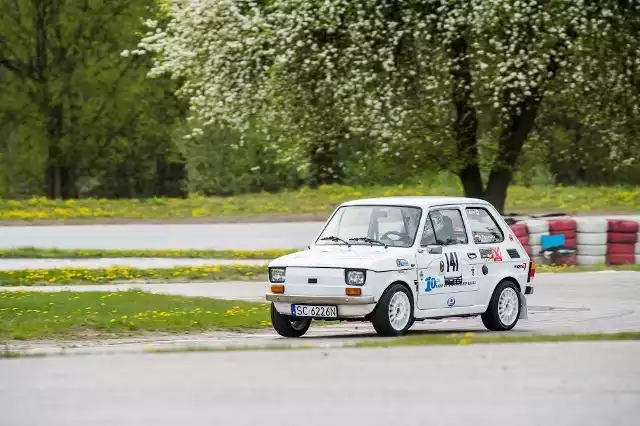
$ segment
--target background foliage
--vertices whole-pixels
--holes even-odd
[[[485,184],[504,156],[501,147],[510,123],[522,118],[519,108],[528,102],[535,106],[535,118],[506,181],[525,185],[640,184],[640,122],[640,8],[636,1],[540,1],[334,0],[319,2],[304,0],[232,0],[173,2],[146,0],[4,0],[0,5],[0,197],[105,198],[236,194],[287,189],[319,184],[378,185],[423,182],[451,184],[469,164],[468,147],[461,143],[462,112],[476,115],[477,168]],[[548,65],[558,65],[551,74]]]

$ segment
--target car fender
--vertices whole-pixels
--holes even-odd
[[[416,285],[417,273],[415,269],[405,269],[401,270],[396,270],[371,273],[372,279],[371,293],[374,297],[375,303],[379,303],[378,302],[386,290],[393,284],[399,282],[406,284],[410,292],[414,306],[416,305],[417,296],[416,289]]]
[[[496,288],[501,281],[508,280],[513,281],[518,286],[519,290],[519,297],[524,297],[523,291],[526,285],[527,271],[521,277],[520,274],[514,274],[507,271],[503,271],[503,272],[495,276],[495,280],[492,284],[491,291],[487,293],[486,299],[482,302],[486,306],[488,306],[494,293]]]

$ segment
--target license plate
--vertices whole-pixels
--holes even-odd
[[[312,317],[333,318],[337,317],[337,306],[329,306],[307,305],[291,305],[292,315],[298,317]]]

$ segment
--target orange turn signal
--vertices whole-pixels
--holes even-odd
[[[280,294],[284,293],[284,285],[271,285],[271,292],[274,293]]]
[[[349,296],[360,296],[361,294],[361,288],[355,288],[347,287],[345,290],[346,295]]]

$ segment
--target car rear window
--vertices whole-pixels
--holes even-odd
[[[504,241],[504,235],[502,231],[495,220],[485,208],[475,208],[466,208],[467,217],[473,239],[476,244],[487,244],[498,243]]]

